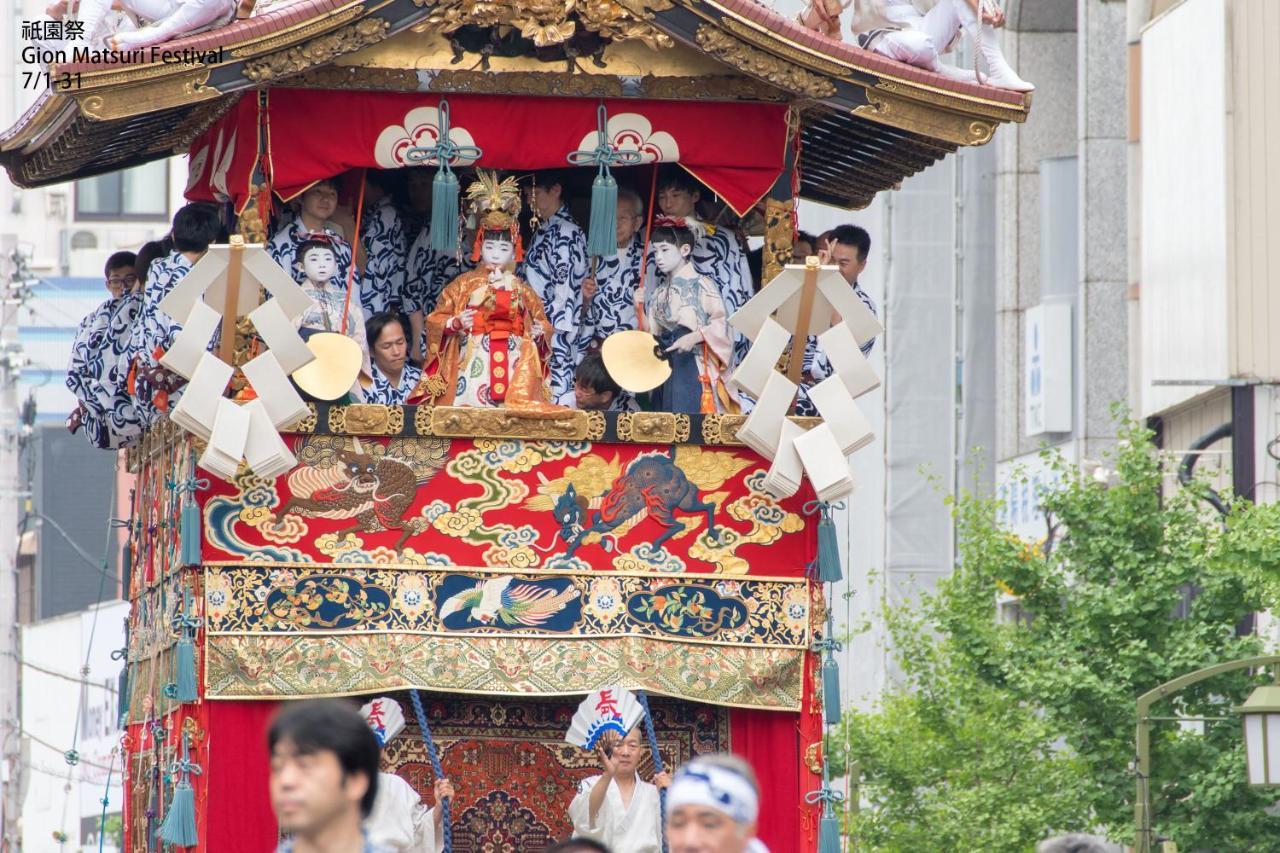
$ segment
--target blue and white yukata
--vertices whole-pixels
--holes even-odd
[[[155,355],[157,348],[167,352],[182,329],[182,324],[159,309],[159,304],[191,269],[194,263],[176,249],[167,256],[155,259],[148,269],[141,306],[134,318],[128,348],[129,361],[136,364],[135,391],[135,407],[142,424],[149,427],[158,421],[162,413],[156,406],[157,389],[146,378],[146,372],[159,366]],[[168,410],[172,409],[180,399],[181,389],[168,394]]]
[[[814,385],[832,375],[834,371],[827,354],[822,351],[816,336],[808,336],[803,363],[803,372],[812,377]],[[797,415],[808,416],[815,416],[819,414],[807,395],[810,384],[802,382],[798,392],[795,410]],[[873,314],[878,315],[878,309],[874,302],[855,281],[853,288],[854,292]],[[869,357],[876,339],[872,338],[860,345],[860,350],[864,356]]]
[[[307,280],[305,274],[297,263],[297,248],[313,234],[304,225],[300,217],[282,223],[267,245],[267,251],[273,259],[301,285]],[[332,280],[334,284],[346,287],[350,268],[352,263],[352,251],[350,245],[339,232],[327,226],[323,232],[330,240],[335,255],[336,271]]]
[[[734,233],[730,230],[722,228],[708,228],[708,233],[696,242],[692,255],[696,270],[718,284],[726,313],[730,317],[754,296],[753,281],[746,254],[742,250]],[[730,329],[734,336],[734,363],[741,363],[750,347],[750,339]]]
[[[376,363],[372,364],[370,372],[372,384],[364,390],[364,401],[371,404],[394,405],[403,405],[422,379],[422,370],[407,361],[402,369],[399,384],[393,386],[389,378],[379,370]]]
[[[550,361],[551,402],[567,406],[574,406],[574,372],[586,348],[586,340],[579,335],[583,282],[588,274],[586,235],[570,216],[567,207],[563,206],[533,235],[523,263],[517,273],[541,298],[547,316],[554,328]]]
[[[359,295],[366,317],[400,307],[403,302],[403,293],[405,284],[407,244],[399,213],[388,196],[380,200],[362,217],[360,238],[365,252],[365,266],[360,281]]]
[[[133,323],[142,303],[142,295],[132,292],[106,300],[81,322],[73,342],[66,383],[79,402],[81,426],[91,444],[99,448],[112,449],[125,446],[142,434],[143,424],[126,385],[130,366],[129,345]]]
[[[431,247],[428,228],[422,228],[409,251],[403,291],[402,309],[407,313],[420,311],[425,315],[431,313],[444,287],[460,275],[475,268],[475,263],[464,247],[453,253],[441,252]]]
[[[625,249],[611,256],[599,258],[595,274],[597,293],[590,303],[582,330],[588,345],[593,341],[602,341],[614,332],[637,329],[637,316],[635,302],[643,253],[643,240],[637,234]]]

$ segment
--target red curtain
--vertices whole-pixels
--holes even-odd
[[[278,835],[276,821],[270,805],[268,789],[270,755],[267,748],[266,731],[278,702],[206,702],[209,736],[204,778],[207,799],[201,812],[205,817],[200,836],[203,850],[219,853],[267,853],[275,849]]]
[[[813,851],[816,847],[815,823],[812,818],[813,809],[804,803],[804,794],[818,787],[817,779],[804,765],[804,750],[810,741],[802,735],[803,726],[798,725],[798,717],[794,713],[733,709],[730,714],[730,729],[733,751],[753,766],[761,787],[761,808],[757,835],[772,851]]]
[[[610,117],[609,137],[616,146],[645,153],[646,161],[677,162],[725,199],[730,206],[742,214],[767,194],[784,167],[788,135],[785,104],[768,104],[574,98],[537,98],[462,94],[448,96],[454,142],[477,145],[483,152],[476,164],[488,168],[519,171],[566,167],[569,152],[596,146],[597,108],[603,103]],[[358,167],[395,168],[412,165],[405,152],[412,146],[432,146],[438,134],[440,95],[276,88],[270,91],[267,132],[274,189],[287,200],[314,182]],[[187,197],[196,200],[234,200],[239,211],[248,200],[248,187],[259,149],[257,103],[244,96],[236,107],[192,143]],[[337,132],[328,132],[316,119],[321,116],[341,116]]]

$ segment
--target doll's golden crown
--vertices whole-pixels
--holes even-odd
[[[481,230],[509,230],[516,222],[521,208],[520,189],[514,176],[499,181],[496,172],[484,170],[477,170],[477,178],[468,188],[466,196],[470,209],[477,217],[477,224]]]

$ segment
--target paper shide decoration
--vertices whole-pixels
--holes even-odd
[[[834,266],[821,266],[816,257],[809,257],[804,265],[789,265],[731,317],[729,323],[753,343],[729,381],[758,401],[737,434],[741,440],[772,463],[763,485],[779,499],[798,492],[802,476],[808,475],[820,502],[828,503],[852,492],[854,485],[846,457],[870,443],[875,434],[854,399],[878,387],[881,382],[860,350],[860,344],[878,335],[884,328]],[[809,336],[815,336],[833,366],[834,374],[809,388],[809,397],[822,417],[822,424],[807,430],[788,418],[801,378],[804,350]],[[789,344],[792,350],[786,374],[776,368]]]
[[[183,327],[160,363],[190,380],[178,404],[169,415],[173,422],[208,443],[197,465],[226,480],[233,479],[242,460],[259,476],[273,478],[295,467],[296,459],[277,431],[304,418],[310,411],[287,377],[316,358],[294,326],[311,301],[307,295],[260,245],[246,245],[242,237],[233,236],[229,245],[213,245],[158,306]],[[242,403],[223,396],[235,370],[231,363],[237,320],[247,316],[267,347],[241,368],[257,398]],[[217,352],[208,349],[216,334],[220,336]],[[260,287],[273,297],[261,302]]]

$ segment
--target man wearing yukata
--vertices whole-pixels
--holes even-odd
[[[402,405],[406,403],[422,378],[422,371],[408,360],[407,323],[399,313],[381,313],[371,316],[366,323],[366,339],[370,347],[371,373],[368,383],[364,383],[364,399],[366,403],[388,405]]]
[[[731,316],[753,296],[753,282],[747,258],[732,230],[717,228],[698,220],[697,206],[701,199],[701,189],[697,182],[681,169],[669,169],[660,177],[658,191],[658,206],[663,215],[685,221],[698,238],[692,256],[695,267],[700,273],[718,284],[727,316]],[[746,336],[734,333],[735,360],[740,363],[749,349],[750,343]]]
[[[837,227],[828,233],[827,249],[820,255],[823,263],[835,265],[858,297],[874,315],[878,312],[873,300],[859,285],[858,278],[866,266],[871,243],[868,231],[858,226],[847,224]],[[808,388],[832,375],[833,369],[827,354],[823,352],[816,336],[809,336],[804,355],[802,379],[797,397],[796,410],[797,415],[816,416],[818,412],[808,396]],[[862,354],[869,357],[875,342],[875,337],[859,344]]]
[[[298,284],[304,284],[305,277],[299,264],[298,248],[313,235],[323,235],[330,240],[337,263],[334,275],[334,284],[347,285],[348,271],[353,261],[351,246],[345,239],[345,234],[350,232],[347,226],[355,227],[348,214],[339,210],[337,183],[329,178],[315,183],[302,193],[297,204],[296,216],[281,223],[267,246],[268,253],[284,269],[292,275]]]
[[[465,240],[460,241],[459,251],[445,252],[434,249],[430,242],[430,228],[423,226],[409,251],[403,294],[402,310],[408,315],[410,326],[410,359],[421,363],[425,361],[425,317],[433,311],[444,287],[463,273],[475,268],[470,252],[461,250]]]
[[[391,178],[387,171],[371,170],[366,176],[364,209],[361,216],[360,237],[365,257],[359,290],[362,307],[368,316],[400,308],[403,301],[402,293],[405,285],[407,244],[401,220],[391,194]]]
[[[641,230],[644,220],[643,201],[637,192],[620,187],[617,202],[617,252],[612,256],[600,258],[593,275],[584,281],[583,290],[585,322],[581,330],[588,340],[587,348],[597,348],[604,339],[615,332],[636,329],[635,295],[639,284],[640,268],[644,250]]]
[[[646,749],[641,740],[640,724],[636,724],[624,737],[605,735],[596,749],[602,773],[582,780],[569,807],[574,836],[603,842],[614,853],[661,853],[662,835],[659,790],[671,784],[671,775],[665,772],[656,774],[652,782],[641,781],[637,769]]]
[[[585,234],[570,215],[564,199],[564,180],[560,173],[543,173],[532,191],[532,206],[541,224],[533,235],[523,263],[517,273],[538,295],[552,325],[552,347],[549,366],[552,402],[571,407],[574,401],[573,382],[574,370],[586,348],[586,340],[579,335],[584,282],[588,274],[587,246]]]
[[[173,250],[167,255],[152,262],[147,272],[141,306],[134,320],[129,339],[128,356],[131,363],[131,379],[136,409],[143,426],[151,426],[178,401],[185,379],[159,365],[159,360],[171,346],[182,329],[182,325],[158,309],[159,304],[207,251],[209,245],[218,240],[223,231],[217,209],[208,203],[190,203],[179,209],[173,218],[172,233]]]
[[[66,383],[78,400],[78,406],[68,420],[68,428],[73,433],[82,428],[91,444],[104,449],[121,447],[141,434],[142,424],[126,386],[129,369],[128,345],[133,322],[141,303],[141,294],[137,291],[136,256],[131,252],[117,252],[107,260],[104,271],[109,298],[82,320],[73,342]]]

